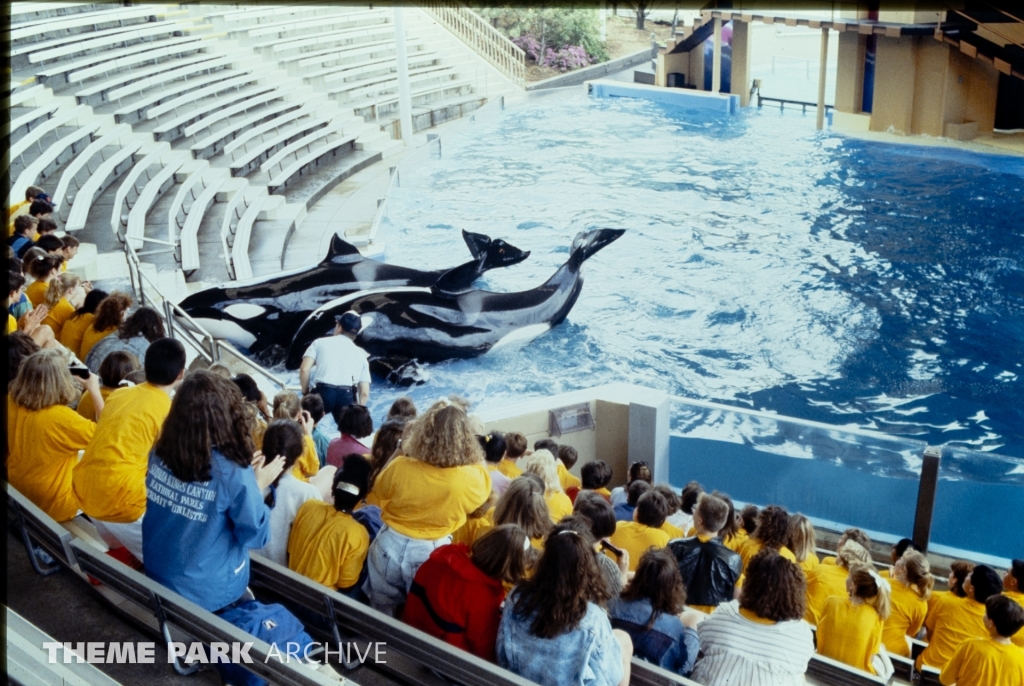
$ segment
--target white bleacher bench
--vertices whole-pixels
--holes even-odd
[[[64,223],[65,231],[75,231],[83,229],[93,202],[112,182],[132,166],[132,157],[142,144],[137,141],[130,141],[116,153],[102,163],[80,188],[75,196],[69,213]]]
[[[230,70],[219,70],[209,74],[186,80],[174,81],[162,88],[156,89],[146,97],[129,103],[113,113],[116,122],[134,123],[147,119],[158,117],[181,106],[222,90],[230,90],[256,81],[260,78],[249,70],[240,71]]]
[[[92,664],[70,660],[65,664],[61,655],[54,662],[50,662],[50,652],[42,647],[48,643],[56,643],[55,639],[7,607],[5,615],[6,623],[6,644],[7,652],[6,671],[10,684],[60,684],[64,686],[121,686],[118,682],[105,674]]]
[[[230,257],[236,279],[241,280],[251,279],[253,275],[250,261],[248,256],[248,252],[253,226],[268,199],[266,194],[260,193],[248,206],[240,218],[236,227]]]
[[[70,204],[80,185],[78,178],[83,169],[88,175],[93,174],[105,158],[103,153],[105,148],[113,146],[120,147],[124,142],[134,137],[131,128],[127,125],[115,125],[83,149],[69,164],[62,174],[56,189],[52,195],[53,204],[62,212],[65,204]],[[99,153],[99,160],[95,159]],[[62,217],[67,215],[61,212]]]
[[[30,101],[38,106],[42,104],[39,99],[52,99],[52,92],[41,84],[35,83],[29,86],[18,88],[5,97],[0,102],[0,107],[8,110],[13,107],[23,106]]]
[[[8,8],[10,19],[16,25],[27,25],[43,21],[51,21],[58,18],[81,12],[95,11],[103,7],[99,4],[72,2],[20,2],[16,5],[12,5]]]
[[[142,250],[146,226],[146,216],[156,202],[174,183],[174,175],[191,157],[186,151],[174,151],[167,158],[163,166],[146,184],[129,214],[126,236],[136,250]],[[177,236],[169,235],[165,238],[168,243],[174,244]],[[165,241],[162,237],[156,240]],[[168,228],[169,234],[172,229]]]
[[[137,154],[142,155],[135,163],[131,170],[127,173],[116,191],[111,216],[111,227],[113,234],[123,241],[126,236],[130,211],[135,205],[142,190],[156,172],[150,169],[155,165],[160,164],[172,154],[170,144],[165,142],[149,143]]]
[[[180,255],[181,269],[187,273],[195,270],[200,267],[198,236],[200,225],[208,208],[214,201],[218,192],[226,181],[226,175],[220,173],[208,181],[204,179],[205,186],[189,207],[183,223],[179,223],[178,216],[173,219],[180,228]],[[198,184],[192,187],[193,191],[199,188]]]
[[[258,92],[254,95],[229,106],[211,112],[197,121],[183,128],[183,132],[186,137],[191,137],[203,132],[213,133],[213,127],[224,120],[237,115],[244,114],[255,107],[263,108],[273,102],[291,95],[295,89],[295,85],[287,82],[285,85],[269,90]],[[260,109],[261,115],[265,109]],[[298,106],[301,103],[294,103]]]
[[[454,90],[459,90],[473,86],[473,81],[466,79],[444,81],[440,83],[431,84],[412,90],[411,96],[413,99],[426,97],[435,94],[442,94],[447,91]],[[367,100],[362,103],[349,103],[354,107],[361,107],[372,106],[378,111],[390,105],[397,105],[399,97],[397,93],[392,93],[386,97],[379,97],[372,100]]]
[[[39,185],[44,182],[62,165],[70,160],[92,142],[94,134],[103,123],[98,119],[80,126],[72,132],[58,140],[34,159],[21,173],[16,181],[12,184],[8,198],[8,207],[13,204],[12,200],[23,196],[25,190],[32,185]]]
[[[319,45],[333,45],[343,42],[350,44],[356,44],[362,39],[366,41],[384,37],[390,34],[393,38],[394,30],[390,24],[381,24],[380,26],[362,27],[312,33],[302,37],[291,37],[252,44],[251,48],[260,52],[267,51],[273,59],[278,59],[283,54],[293,50],[301,52]]]
[[[225,189],[237,185],[234,194],[228,201],[221,221],[220,234],[227,271],[231,279],[237,279],[232,262],[232,246],[234,242],[234,237],[239,223],[249,205],[256,198],[256,191],[250,187],[247,178],[238,178],[225,182]]]
[[[174,141],[184,136],[185,127],[198,121],[218,109],[252,97],[277,90],[277,86],[270,84],[253,86],[245,89],[228,91],[208,101],[196,102],[185,112],[168,121],[162,123],[152,132],[155,139],[159,140]]]
[[[814,653],[808,665],[807,675],[833,686],[888,686],[891,680],[883,678],[855,668],[833,659]]]
[[[251,6],[241,10],[232,10],[218,15],[206,15],[214,16],[228,27],[254,26],[284,15],[294,14],[304,11],[316,14],[322,12],[322,4],[305,5],[297,2],[287,6],[267,7]]]
[[[191,68],[196,75],[227,64],[229,65],[241,60],[237,55],[234,60],[211,53],[198,53],[188,57],[115,74],[111,78],[76,91],[75,97],[79,103],[95,106],[111,100],[115,100],[134,93],[130,86],[156,75],[162,75],[169,72]],[[122,88],[126,89],[111,98],[111,92]],[[156,84],[147,83],[145,87]]]
[[[40,64],[50,61],[68,58],[94,51],[100,54],[113,46],[127,47],[137,43],[143,43],[155,36],[179,36],[193,27],[195,20],[185,19],[184,20],[161,22],[151,22],[126,28],[125,30],[98,36],[91,34],[81,34],[77,40],[42,50],[30,52],[27,60],[33,64]]]
[[[326,127],[332,122],[330,118],[312,118],[306,121],[297,122],[296,125],[263,142],[248,149],[237,160],[233,159],[230,168],[231,176],[247,176],[282,149],[309,135]]]
[[[384,24],[391,21],[392,10],[365,10],[316,17],[309,19],[298,19],[290,18],[282,21],[255,27],[244,27],[238,32],[249,38],[285,38],[294,33],[307,33],[312,30],[323,29],[334,26],[346,26],[353,28],[360,25],[365,26],[367,22],[378,24]]]
[[[307,104],[283,101],[265,108],[253,116],[210,133],[210,135],[196,142],[191,148],[193,156],[197,159],[206,159],[222,154],[227,154],[228,147],[233,145],[240,140],[246,141],[309,112]],[[237,149],[237,145],[231,149]]]
[[[199,87],[201,79],[223,74],[225,79],[232,74],[243,75],[251,70],[238,70],[233,68],[234,64],[241,60],[237,57],[229,56],[195,62],[183,66],[165,65],[151,76],[109,90],[105,94],[107,100],[120,102],[125,98],[141,94],[149,89],[166,84],[179,82]],[[156,105],[171,97],[173,92],[183,92],[185,91],[165,88],[157,99],[147,99],[144,101]],[[144,118],[145,108],[139,108],[138,120]]]
[[[76,33],[92,30],[107,24],[123,26],[126,21],[133,20],[142,23],[159,16],[164,16],[168,13],[155,4],[129,8],[121,6],[107,10],[81,13],[54,20],[43,20],[11,25],[6,41],[14,45],[18,41],[50,34],[63,35],[63,32]]]
[[[74,107],[57,110],[52,116],[33,128],[10,146],[8,155],[2,166],[2,170],[6,171],[8,164],[26,154],[31,147],[35,146],[37,155],[43,152],[39,144],[44,135],[65,126],[78,126],[83,124],[94,117],[90,108],[83,105],[78,105]]]
[[[397,92],[398,84],[397,71],[384,74],[370,76],[362,79],[337,83],[332,86],[328,86],[325,90],[330,97],[345,97],[346,101],[388,93]],[[409,70],[409,81],[410,87],[414,92],[424,84],[438,79],[449,80],[457,79],[457,74],[452,67],[433,65],[428,67]]]
[[[40,125],[53,116],[64,105],[60,102],[52,101],[44,105],[32,108],[11,118],[9,125],[8,141],[15,142],[34,128]]]
[[[271,193],[277,194],[282,193],[292,181],[324,163],[339,156],[343,156],[355,150],[356,135],[349,135],[333,141],[329,140],[321,144],[307,146],[307,152],[286,166],[281,167],[280,171],[270,178],[268,189]]]
[[[325,75],[346,67],[357,67],[367,62],[382,58],[396,59],[393,40],[383,40],[318,51],[314,53],[303,53],[299,55],[280,59],[279,62],[287,64],[292,63],[298,69],[294,74],[309,79]],[[414,56],[424,52],[424,44],[407,42],[407,55]]]
[[[355,80],[359,77],[380,74],[397,73],[397,64],[395,54],[391,53],[369,58],[357,63],[337,64],[311,72],[306,72],[301,75],[308,82],[317,82],[325,84]],[[410,70],[414,70],[416,66],[430,65],[440,59],[439,55],[435,52],[412,52],[407,54],[408,65]]]
[[[36,79],[48,86],[58,88],[65,85],[81,81],[135,64],[144,63],[169,48],[181,49],[185,46],[195,46],[191,49],[197,49],[202,39],[198,37],[175,37],[133,45],[128,47],[106,51],[84,56],[70,62],[65,62],[36,71]]]
[[[90,40],[133,30],[146,24],[143,23],[88,32],[87,34],[70,34],[47,40],[35,42],[27,42],[12,48],[9,53],[13,57],[25,57],[25,62],[29,62],[27,55],[36,52],[47,50],[66,45],[73,42],[80,41],[87,35]]]

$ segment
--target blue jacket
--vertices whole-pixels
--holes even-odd
[[[634,646],[634,655],[682,676],[688,676],[692,669],[699,650],[699,641],[696,631],[685,627],[677,616],[663,613],[659,615],[650,629],[646,628],[652,609],[650,601],[646,599],[631,601],[613,599],[608,606],[612,627],[626,631],[630,635]]]
[[[251,468],[239,466],[214,449],[212,456],[211,479],[207,482],[183,482],[177,479],[154,452],[150,456],[147,478],[147,508],[143,521],[143,550],[145,570],[148,576],[208,610],[216,611],[242,597],[249,580],[249,550],[264,547],[270,538],[270,510],[264,503]]]
[[[627,503],[623,502],[613,506],[613,511],[617,522],[618,521],[633,521],[633,514],[636,506],[631,506]]]

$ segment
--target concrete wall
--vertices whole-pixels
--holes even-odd
[[[966,56],[958,51],[950,49],[946,85],[944,120],[945,124],[959,124],[965,122],[976,122],[978,133],[991,132],[994,126],[999,74],[992,65]]]
[[[749,23],[740,21],[733,21],[733,33],[731,45],[731,74],[730,93],[740,95],[741,101],[741,107],[748,107],[750,98],[751,78],[751,32]]]
[[[915,72],[917,76],[914,86],[912,120],[910,132],[938,137],[943,135],[944,102],[946,91],[946,71],[949,54],[948,46],[935,40],[929,39],[919,43],[915,52]]]
[[[530,91],[563,87],[582,84],[586,81],[595,79],[633,67],[647,63],[656,56],[656,48],[652,47],[635,53],[602,63],[579,69],[557,76],[526,84],[526,90]]]
[[[906,36],[892,38],[879,36],[877,41],[875,79],[872,107],[871,131],[886,131],[892,128],[896,133],[912,134],[913,107],[916,73],[915,50],[915,38]]]
[[[835,109],[840,112],[851,113],[857,113],[862,112],[864,72],[864,66],[867,37],[851,31],[846,31],[838,34],[838,52],[835,99]]]

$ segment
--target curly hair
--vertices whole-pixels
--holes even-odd
[[[628,601],[648,599],[653,610],[644,629],[650,630],[661,613],[677,615],[683,611],[686,598],[686,592],[676,559],[666,548],[650,548],[642,555],[633,577],[621,594],[621,599]]]
[[[128,340],[138,336],[142,336],[151,343],[165,336],[165,330],[162,318],[155,309],[143,306],[127,317],[119,329],[118,336],[121,340]]]
[[[132,306],[133,301],[130,295],[119,291],[114,291],[100,302],[96,309],[96,316],[92,324],[93,329],[98,332],[110,329],[119,328],[122,324],[124,312]]]
[[[803,619],[806,608],[806,577],[798,565],[784,558],[771,548],[765,548],[755,555],[747,565],[745,582],[741,591],[740,606],[763,618],[778,622]]]
[[[154,452],[179,480],[186,482],[207,481],[211,478],[212,452],[215,448],[230,461],[242,467],[248,467],[252,461],[254,450],[252,435],[252,417],[247,411],[245,402],[237,386],[229,380],[206,370],[199,370],[186,377],[174,396],[170,410],[154,447]]]
[[[535,474],[525,474],[512,480],[497,502],[494,512],[494,525],[516,524],[532,538],[540,538],[546,535],[552,526],[548,508],[544,496],[545,491],[543,481]]]
[[[784,508],[772,505],[765,508],[758,514],[758,523],[751,537],[761,542],[764,547],[770,547],[778,550],[786,546],[789,538],[789,516]]]
[[[547,449],[536,450],[523,460],[523,473],[532,473],[538,476],[544,481],[546,495],[563,492],[557,469],[557,465],[553,454]]]
[[[483,463],[483,452],[475,435],[471,429],[468,416],[462,408],[447,401],[438,401],[413,423],[408,436],[403,442],[404,454],[437,467],[449,467]]]
[[[588,524],[584,517],[566,516],[551,532],[545,542],[544,550],[531,578],[522,582],[514,593],[513,612],[522,617],[532,617],[530,633],[540,638],[553,638],[577,627],[586,614],[589,602],[604,603],[610,596],[598,565],[594,548],[595,543]]]

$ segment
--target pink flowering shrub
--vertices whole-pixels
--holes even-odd
[[[556,52],[549,48],[546,52],[544,64],[563,72],[589,65],[593,61],[582,46],[567,46]]]

